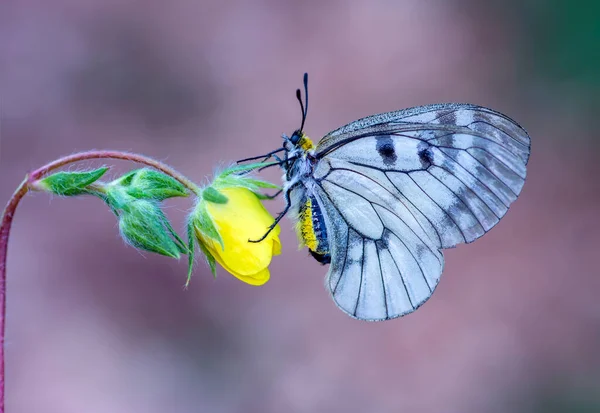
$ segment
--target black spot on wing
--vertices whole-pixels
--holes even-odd
[[[382,159],[383,163],[388,166],[394,165],[397,160],[397,155],[395,151],[394,141],[393,141],[392,137],[388,135],[382,136],[376,136],[376,148],[378,152]]]
[[[452,110],[448,112],[446,112],[441,116],[440,116],[435,119],[436,123],[442,124],[455,125],[457,124],[456,110]]]
[[[418,155],[420,159],[423,169],[427,169],[432,164],[433,160],[433,154],[428,143],[424,141],[421,141],[417,147],[418,151]]]

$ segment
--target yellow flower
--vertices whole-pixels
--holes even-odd
[[[217,186],[218,190],[212,187],[205,188],[203,196],[192,214],[190,223],[201,248],[214,271],[214,259],[229,272],[239,279],[251,285],[261,285],[269,281],[270,275],[268,267],[273,255],[279,255],[281,251],[281,246],[279,238],[280,229],[277,225],[262,242],[254,243],[248,241],[260,239],[274,222],[273,218],[264,207],[256,193],[245,187],[240,186],[226,187]]]

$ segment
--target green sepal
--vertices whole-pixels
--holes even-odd
[[[217,276],[216,271],[216,261],[214,257],[202,242],[198,241],[196,237],[194,225],[192,216],[191,216],[187,226],[188,248],[189,252],[188,259],[188,272],[187,279],[185,285],[186,289],[188,287],[191,280],[192,273],[195,260],[195,245],[197,244],[203,255],[207,263],[214,278]]]
[[[253,186],[257,188],[279,189],[281,189],[282,188],[278,185],[274,184],[270,182],[258,179],[250,178],[243,178],[243,182],[244,181]]]
[[[222,239],[218,231],[215,226],[213,221],[211,217],[206,209],[205,202],[200,201],[197,205],[192,213],[190,218],[197,229],[203,234],[219,243],[222,249],[224,249],[224,244]]]
[[[186,197],[190,194],[183,184],[171,177],[159,171],[147,168],[143,168],[129,172],[110,184],[112,186],[120,186],[124,188],[128,194],[137,199],[150,199],[158,201],[162,201],[168,198],[177,197]]]
[[[260,168],[269,166],[277,164],[277,162],[260,162],[256,163],[232,166],[228,168],[221,172],[217,177],[217,179],[221,177],[226,177],[232,174],[244,174]]]
[[[132,181],[134,176],[138,173],[139,169],[135,170],[133,170],[126,173],[120,177],[121,178],[116,179],[109,184],[113,185],[120,185],[125,187],[130,185]]]
[[[220,204],[224,204],[228,202],[228,198],[222,194],[212,187],[208,187],[203,189],[202,192],[202,198],[207,201],[210,202]]]
[[[151,201],[143,200],[136,200],[128,204],[128,209],[119,214],[119,227],[121,234],[125,241],[136,248],[178,259],[180,256],[181,249],[177,242],[171,238],[168,228],[165,227],[165,217],[158,205]]]
[[[162,209],[158,208],[158,211],[163,222],[164,227],[165,227],[171,236],[175,243],[180,253],[185,254],[189,254],[189,249],[185,242],[181,238],[177,233],[172,226],[170,222],[162,210]]]
[[[191,280],[192,273],[195,260],[195,243],[196,245],[195,237],[195,233],[192,221],[190,219],[187,226],[188,248],[188,272],[185,287],[186,288],[188,287]]]
[[[129,205],[136,200],[136,199],[127,193],[126,189],[120,186],[116,186],[111,183],[105,186],[104,200],[107,204],[115,214],[115,215],[120,216],[120,211],[129,212]]]
[[[215,279],[217,278],[216,267],[216,261],[214,257],[213,256],[203,244],[199,242],[198,244],[200,249],[204,255],[207,263],[208,264],[212,274]]]
[[[102,167],[91,171],[77,172],[67,172],[63,171],[55,173],[44,178],[36,183],[36,187],[40,188],[57,195],[62,196],[76,196],[90,193],[87,187],[95,182],[103,176],[108,171],[109,167]]]
[[[272,183],[258,179],[251,178],[243,176],[230,175],[232,176],[221,177],[213,184],[216,188],[231,187],[242,187],[247,189],[254,193],[260,200],[271,200],[275,198],[275,195],[269,195],[261,192],[261,189],[265,188],[281,190],[281,187]]]
[[[258,191],[265,188],[270,189],[281,189],[281,187],[275,184],[263,180],[252,178],[245,176],[233,175],[224,177],[220,177],[216,179],[213,185],[217,189],[221,188],[232,187],[244,187],[254,192]]]

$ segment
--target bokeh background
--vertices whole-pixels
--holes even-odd
[[[314,139],[358,117],[422,104],[452,101],[478,103],[508,114],[527,128],[533,140],[528,180],[520,198],[498,226],[478,242],[446,251],[446,271],[434,296],[415,314],[383,324],[354,321],[337,309],[322,286],[326,269],[299,249],[289,220],[282,224],[283,254],[273,260],[271,281],[262,288],[248,287],[222,271],[216,280],[199,264],[189,290],[183,291],[187,263],[135,251],[120,240],[114,215],[95,198],[59,199],[36,193],[25,198],[17,213],[9,248],[6,383],[7,412],[216,412],[600,412],[600,271],[597,265],[600,242],[600,179],[598,125],[600,78],[600,3],[593,1],[465,1],[283,1],[7,0],[0,3],[0,201],[5,202],[26,172],[60,156],[82,150],[108,148],[139,152],[168,162],[200,183],[219,165],[276,148],[282,132],[290,133],[299,126],[300,112],[293,94],[306,70],[310,75],[310,106],[306,131]],[[167,213],[181,228],[190,202],[169,201]],[[284,206],[279,199],[268,207],[274,213]],[[119,162],[113,174],[132,167]],[[278,171],[265,176],[278,180]]]

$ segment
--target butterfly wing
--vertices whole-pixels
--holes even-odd
[[[368,117],[351,123],[329,134],[319,142],[316,151],[319,162],[314,172],[317,194],[325,210],[326,224],[336,238],[332,244],[332,263],[325,283],[338,306],[354,317],[367,320],[380,320],[397,317],[412,312],[427,300],[437,285],[443,268],[443,256],[440,250],[477,239],[498,223],[519,194],[524,184],[530,145],[529,136],[519,125],[500,113],[478,106],[462,104],[445,104],[420,107]]]

